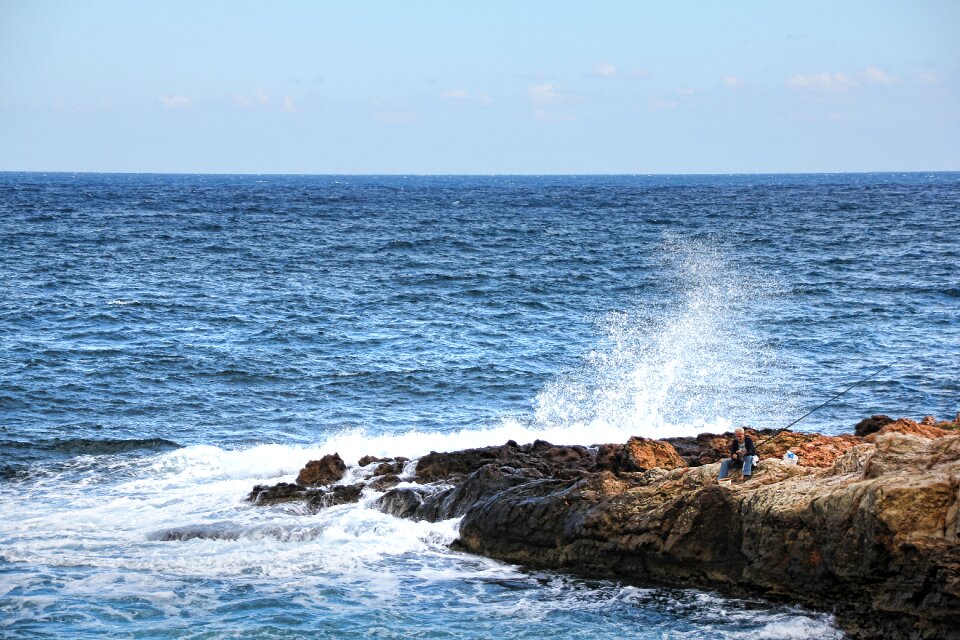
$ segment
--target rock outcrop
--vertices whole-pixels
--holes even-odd
[[[324,455],[321,459],[308,462],[300,472],[297,478],[297,484],[304,486],[312,486],[329,485],[342,479],[348,468],[338,453]]]
[[[546,480],[509,489],[467,511],[460,529],[460,548],[514,563],[633,578],[642,577],[679,584],[764,592],[834,611],[853,636],[943,638],[960,630],[960,542],[958,538],[958,493],[960,482],[960,434],[931,439],[892,433],[877,436],[874,442],[855,445],[828,469],[793,466],[776,459],[763,461],[750,482],[729,486],[716,485],[717,465],[666,471],[656,470],[624,480],[604,471],[575,482]]]
[[[894,419],[882,414],[878,414],[864,419],[857,423],[854,428],[854,435],[863,437],[875,432],[890,423],[895,421]]]
[[[420,458],[412,475],[402,478],[395,460],[367,458],[367,477],[358,484],[315,489],[289,484],[255,488],[250,497],[262,504],[302,499],[317,509],[342,498],[356,500],[365,489],[376,490],[373,506],[399,517],[434,520],[462,517],[456,548],[515,563],[624,579],[710,588],[784,598],[833,613],[853,638],[960,638],[960,421],[925,424],[902,418],[883,422],[864,437],[785,432],[761,446],[761,462],[750,481],[719,485],[715,476],[731,435],[706,435],[662,441],[632,438],[624,445],[557,446],[541,441],[427,455]],[[801,458],[797,466],[779,458],[788,447]],[[750,432],[758,443],[775,432]]]

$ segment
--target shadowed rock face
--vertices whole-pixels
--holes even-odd
[[[856,637],[956,638],[960,623],[960,543],[958,539],[958,492],[960,488],[960,434],[931,439],[889,432],[852,448],[831,467],[821,470],[790,465],[776,459],[764,460],[750,482],[729,486],[716,485],[717,465],[649,472],[624,481],[605,471],[572,483],[527,484],[511,488],[467,511],[461,524],[459,546],[465,550],[516,563],[632,578],[646,577],[680,584],[754,590],[788,597],[815,607],[836,611],[841,622]]]
[[[457,548],[516,563],[643,581],[648,580],[784,597],[835,613],[852,637],[960,638],[960,432],[960,421],[924,424],[902,419],[885,423],[866,438],[785,432],[758,447],[762,460],[751,481],[718,486],[719,457],[725,456],[731,433],[660,441],[632,437],[627,443],[593,446],[557,446],[541,441],[426,455],[417,462],[415,475],[401,479],[396,460],[365,458],[368,477],[360,484],[316,489],[287,484],[255,488],[250,497],[262,504],[302,499],[314,508],[358,499],[365,488],[383,492],[372,505],[395,516],[433,521],[463,516]],[[778,458],[789,447],[801,458],[798,465],[787,464]],[[758,444],[776,432],[750,432]]]
[[[306,488],[297,484],[285,483],[279,483],[272,486],[256,485],[247,497],[249,501],[261,506],[265,506],[293,502],[302,502],[309,512],[315,512],[320,509],[343,504],[357,502],[360,498],[364,485],[360,484],[348,485],[340,485],[327,488]]]
[[[893,419],[888,416],[880,414],[869,417],[862,420],[855,425],[854,432],[856,436],[864,437],[879,430],[881,428],[894,421]]]

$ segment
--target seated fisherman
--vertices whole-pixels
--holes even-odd
[[[751,477],[753,462],[753,458],[756,454],[756,448],[751,438],[746,436],[743,428],[737,428],[735,431],[735,437],[731,442],[730,447],[731,457],[722,461],[719,475],[719,479],[726,478],[731,468],[743,468],[743,479],[748,479]]]

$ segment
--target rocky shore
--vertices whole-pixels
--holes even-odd
[[[854,638],[960,638],[960,422],[872,416],[856,426],[855,435],[827,436],[786,431],[758,447],[761,461],[752,479],[721,485],[715,480],[731,434],[660,440],[632,438],[625,444],[559,446],[540,441],[426,455],[417,460],[364,457],[350,468],[336,453],[306,464],[295,482],[253,487],[248,499],[259,505],[291,503],[309,511],[377,496],[371,505],[399,517],[432,520],[462,517],[456,548],[514,563],[632,581],[699,587],[785,599],[834,613],[840,625]],[[800,458],[797,465],[780,459],[788,447]],[[747,430],[758,444],[774,432]]]

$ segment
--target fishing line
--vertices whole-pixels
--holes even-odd
[[[900,357],[886,365],[869,376],[856,382],[852,385],[806,413],[786,426],[778,430],[773,434],[755,446],[757,448],[779,436],[780,434],[801,421],[816,411],[826,406],[856,387],[875,377],[887,369],[899,362]]]

